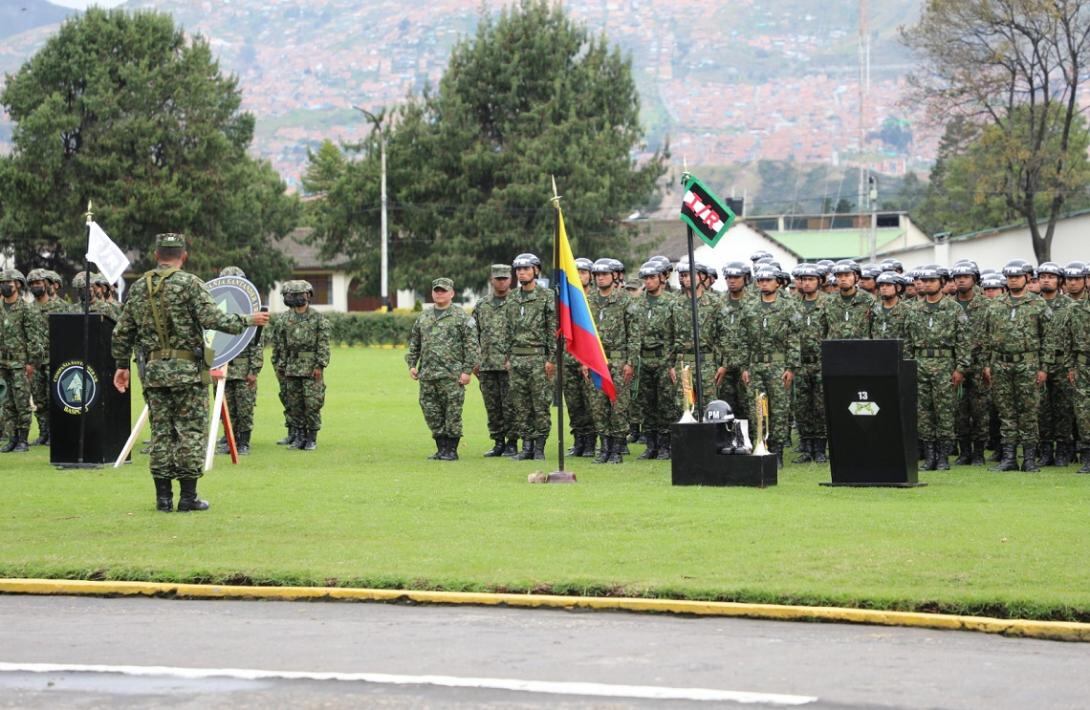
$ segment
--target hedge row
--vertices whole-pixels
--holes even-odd
[[[332,327],[331,339],[335,343],[347,345],[403,345],[407,343],[413,324],[418,314],[409,312],[380,313],[376,312],[349,313],[326,313],[330,320]]]

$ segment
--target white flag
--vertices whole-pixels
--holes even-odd
[[[103,274],[110,283],[115,283],[120,279],[130,263],[124,253],[108,236],[96,222],[91,222],[89,229],[89,245],[86,258],[97,265],[99,272]]]

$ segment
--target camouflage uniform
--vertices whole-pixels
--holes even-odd
[[[17,295],[13,303],[0,302],[0,388],[3,392],[0,407],[4,429],[9,435],[9,439],[0,452],[26,451],[31,420],[31,381],[25,368],[43,362],[46,357],[47,332],[44,319],[38,311]],[[14,269],[9,269],[0,274],[0,282],[15,288],[17,283],[25,287],[25,280],[20,272]]]
[[[701,371],[697,374],[693,344],[691,297],[687,292],[679,294],[673,306],[672,314],[674,338],[672,349],[675,358],[676,390],[679,405],[684,409],[681,384],[683,367],[688,366],[692,369],[694,398],[696,394],[696,377],[700,377],[704,401],[695,403],[698,411],[716,396],[715,374],[720,364],[739,365],[736,361],[726,362],[722,353],[724,344],[723,309],[719,300],[705,291],[697,300],[697,309],[700,333]]]
[[[675,305],[676,297],[664,290],[658,298],[645,292],[637,300],[637,316],[640,322],[638,386],[638,407],[642,412],[648,448],[660,458],[667,459],[670,454],[670,426],[680,418],[675,384],[669,378],[670,366],[674,362],[673,349],[676,340],[674,330],[675,322],[672,316]]]
[[[464,375],[468,378],[480,362],[480,350],[476,322],[459,306],[451,305],[443,309],[433,308],[421,314],[414,323],[409,339],[405,360],[409,367],[418,369],[419,401],[426,423],[438,445],[435,458],[442,460],[456,460],[458,443],[462,435],[462,412],[466,388],[459,380]],[[453,290],[451,279],[435,279],[433,286]]]
[[[31,393],[36,407],[35,416],[38,425],[39,437],[33,444],[48,445],[50,440],[50,401],[51,403],[49,335],[48,317],[50,313],[68,313],[69,304],[57,298],[46,296],[45,302],[35,299],[30,306],[36,309],[43,319],[46,343],[41,363],[35,363],[35,370],[31,385]],[[28,278],[28,282],[39,280],[49,280],[48,273],[43,271],[38,273],[32,271]]]
[[[212,360],[205,351],[205,330],[216,330],[236,335],[255,322],[252,317],[224,313],[217,306],[206,286],[198,277],[175,268],[161,265],[143,275],[130,289],[125,308],[113,331],[111,351],[119,370],[129,370],[133,350],[141,350],[149,353],[143,383],[151,420],[150,471],[156,482],[159,510],[171,511],[171,479],[181,479],[182,493],[177,510],[202,510],[208,505],[196,497],[196,479],[203,475],[204,443],[208,421],[208,367]],[[173,234],[157,235],[157,249],[184,247],[184,236]]]
[[[330,340],[331,326],[328,319],[309,306],[302,314],[292,310],[283,315],[276,330],[271,361],[285,388],[285,403],[289,427],[303,432],[303,443],[296,442],[296,448],[313,449],[317,432],[321,429],[321,411],[324,405],[326,388],[324,376],[314,377],[315,370],[325,371],[330,361]],[[310,291],[308,282],[297,281],[289,294]]]
[[[545,371],[545,363],[554,361],[556,322],[555,298],[553,290],[537,285],[531,290],[515,289],[508,297],[511,302],[506,308],[509,339],[504,345],[505,358],[509,364],[511,415],[514,430],[523,440],[523,450],[518,456],[523,460],[534,457],[543,458],[545,442],[551,429],[551,405],[553,397],[553,386]]]
[[[907,323],[910,312],[914,310],[912,306],[900,298],[892,308],[886,308],[884,304],[880,299],[876,299],[870,310],[868,318],[869,322],[869,339],[886,339],[905,340]]]
[[[225,385],[225,399],[240,455],[248,453],[253,425],[257,393],[257,383],[256,378],[252,384],[247,379],[251,377],[257,378],[263,366],[264,357],[263,339],[264,333],[259,330],[244,350],[228,364]]]
[[[1075,302],[1074,306],[1067,312],[1063,327],[1055,333],[1057,350],[1064,355],[1063,360],[1069,376],[1075,380],[1072,387],[1074,412],[1079,439],[1077,444],[1083,465],[1078,473],[1090,473],[1090,300],[1083,299]]]
[[[729,404],[736,419],[746,419],[750,403],[747,394],[747,389],[741,379],[741,369],[736,365],[732,366],[728,365],[727,371],[720,382],[718,389],[718,398],[723,400]],[[741,326],[741,318],[744,308],[756,300],[754,294],[747,290],[743,290],[741,298],[733,299],[728,292],[722,300],[723,306],[722,324],[724,341],[729,342],[735,339]]]
[[[497,447],[485,455],[501,455],[508,447],[507,443],[516,437],[509,411],[509,374],[505,366],[502,344],[507,338],[507,322],[505,308],[509,301],[509,294],[502,298],[494,296],[478,303],[474,312],[480,355],[480,364],[477,376],[486,412],[489,435]],[[501,269],[493,268],[492,275],[502,274],[510,277],[510,266],[500,265]],[[510,448],[515,448],[512,441]]]
[[[824,462],[827,440],[821,358],[821,343],[825,338],[828,327],[825,306],[828,298],[818,291],[814,300],[799,299],[797,303],[801,319],[799,328],[800,342],[800,358],[793,383],[794,408],[799,437],[803,446],[799,462],[815,461],[819,463]]]
[[[865,291],[857,288],[853,296],[846,298],[839,293],[830,294],[826,303],[826,316],[829,328],[827,339],[867,339],[870,332],[869,324],[870,310],[874,303],[875,298]]]
[[[971,366],[964,372],[965,378],[960,388],[956,419],[956,430],[961,454],[955,463],[978,465],[984,464],[984,448],[989,435],[990,417],[990,390],[983,381],[982,370],[983,353],[985,346],[985,322],[986,312],[990,304],[979,287],[974,287],[972,298],[967,300],[955,298],[955,303],[962,307],[968,318],[971,350]]]
[[[626,365],[634,369],[640,340],[638,311],[633,308],[635,301],[615,286],[607,297],[596,291],[591,294],[589,305],[592,316],[596,319],[598,334],[605,352],[615,391],[615,399],[612,403],[604,392],[596,390],[591,400],[595,427],[603,442],[601,453],[596,461],[602,463],[620,463],[622,448],[629,430],[629,411],[631,396],[631,387],[625,384],[623,372]]]
[[[289,413],[288,383],[286,378],[275,366],[278,356],[278,332],[283,328],[290,311],[275,314],[271,316],[269,325],[265,330],[263,338],[266,343],[271,343],[272,347],[271,359],[274,365],[274,371],[276,375],[278,388],[278,398],[281,404],[284,420],[284,425],[288,432],[287,436],[277,441],[277,445],[295,446],[298,442],[299,433],[293,426]],[[282,294],[284,288],[291,282],[286,282],[281,286]]]
[[[1072,459],[1066,451],[1073,449],[1074,433],[1074,417],[1073,388],[1067,377],[1066,354],[1060,348],[1052,353],[1053,363],[1046,368],[1047,378],[1042,388],[1038,423],[1039,429],[1041,465],[1051,465],[1053,461],[1053,446],[1065,466]],[[1051,300],[1043,299],[1053,313],[1046,327],[1045,342],[1055,342],[1060,339],[1071,310],[1077,302],[1062,293]]]
[[[963,373],[971,364],[971,341],[968,318],[963,310],[950,298],[944,296],[936,303],[923,302],[911,312],[905,324],[905,355],[917,361],[917,373],[918,433],[924,448],[926,470],[949,470],[947,458],[952,451],[955,434],[954,424],[957,402],[957,392],[951,383],[951,376],[955,370]]]

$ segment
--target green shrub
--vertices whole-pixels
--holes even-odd
[[[326,313],[331,322],[332,330],[331,340],[335,343],[352,346],[357,345],[371,346],[376,345],[403,345],[407,343],[416,315],[407,313],[381,313],[377,312],[347,313]]]

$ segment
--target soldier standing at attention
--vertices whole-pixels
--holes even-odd
[[[857,287],[861,269],[855,261],[845,260],[834,265],[831,270],[836,279],[838,294],[832,294],[826,304],[829,329],[827,339],[867,339],[870,331],[869,322],[870,310],[875,298]]]
[[[672,314],[674,335],[673,351],[676,359],[670,374],[671,380],[677,387],[676,394],[680,406],[682,397],[681,384],[682,371],[685,366],[691,367],[695,395],[695,379],[699,376],[704,400],[696,403],[696,407],[701,409],[716,396],[717,377],[721,378],[728,370],[722,352],[724,346],[723,309],[720,302],[706,291],[707,281],[707,267],[698,262],[693,270],[688,262],[678,262],[677,271],[682,291],[674,301]],[[697,372],[693,339],[690,288],[696,289],[701,357],[701,370]],[[732,360],[732,364],[739,364]]]
[[[281,404],[284,418],[284,425],[288,432],[286,436],[276,441],[276,445],[284,445],[295,448],[302,437],[302,432],[294,428],[293,423],[289,415],[289,402],[286,378],[277,364],[283,360],[283,354],[280,350],[279,330],[291,313],[290,310],[283,313],[278,313],[271,316],[269,326],[264,333],[264,338],[271,343],[271,360],[277,380],[278,390],[278,398]],[[282,301],[294,286],[295,281],[290,280],[282,283],[280,289]]]
[[[583,376],[581,364],[569,353],[565,352],[563,356],[564,378],[563,384],[564,396],[573,441],[573,445],[566,453],[572,456],[594,457],[595,452],[595,427],[591,404],[594,394],[594,386]],[[591,270],[593,263],[590,259],[581,257],[575,260],[582,287],[589,303],[592,284]]]
[[[225,397],[236,441],[238,455],[249,455],[253,423],[253,415],[256,402],[257,378],[263,366],[263,332],[259,330],[245,349],[228,364],[225,388]],[[235,266],[227,266],[220,271],[220,276],[233,276],[245,278],[243,270]],[[228,449],[225,440],[220,453],[227,453]]]
[[[8,442],[0,449],[0,453],[27,452],[29,430],[31,422],[31,383],[38,364],[44,361],[47,338],[45,322],[41,314],[22,298],[21,291],[27,284],[22,273],[14,268],[0,272],[0,385],[3,391],[0,413],[5,428],[11,432]]]
[[[670,427],[679,417],[675,388],[669,377],[670,365],[673,361],[674,322],[671,316],[674,299],[666,289],[666,278],[661,262],[648,260],[638,271],[644,287],[639,299],[640,339],[639,347],[641,362],[639,372],[638,405],[642,413],[647,449],[637,458],[667,460],[671,457]]]
[[[1018,469],[1016,452],[1019,442],[1023,447],[1023,471],[1039,471],[1036,460],[1039,432],[1038,425],[1040,390],[1047,378],[1047,373],[1055,348],[1045,342],[1047,324],[1052,312],[1039,296],[1028,291],[1028,287],[1033,268],[1027,261],[1016,259],[1007,263],[1002,270],[1007,282],[1007,292],[993,300],[992,305],[986,312],[986,337],[990,347],[985,349],[984,381],[991,386],[993,399],[1000,422],[1000,461],[993,471],[1012,471]]]
[[[496,264],[491,267],[491,298],[483,300],[476,306],[474,314],[480,351],[479,365],[473,369],[477,376],[486,412],[488,430],[494,445],[484,456],[495,457],[517,454],[517,438],[511,423],[509,395],[509,373],[505,367],[502,343],[507,339],[507,321],[505,311],[511,286],[511,267],[506,264]]]
[[[409,337],[408,352],[405,357],[410,377],[420,383],[419,402],[426,422],[436,443],[437,451],[430,458],[435,460],[452,461],[458,460],[457,450],[462,434],[462,412],[466,388],[480,363],[479,337],[476,323],[461,307],[453,306],[454,286],[452,279],[440,277],[432,282],[433,308],[422,313],[415,322]]]
[[[630,387],[635,374],[635,363],[639,339],[639,325],[631,307],[631,299],[624,293],[617,278],[615,260],[602,258],[593,263],[592,272],[596,287],[589,304],[607,360],[617,397],[612,403],[602,391],[596,391],[591,402],[596,429],[603,443],[596,463],[618,464],[623,462],[622,451],[629,428]],[[583,378],[589,377],[584,369]]]
[[[554,292],[538,285],[536,279],[540,274],[541,262],[534,254],[525,253],[517,256],[512,264],[519,287],[509,298],[513,300],[507,308],[509,340],[506,344],[506,361],[510,376],[510,393],[511,409],[516,431],[523,439],[522,451],[516,456],[517,460],[544,460],[546,440],[551,429],[552,380],[555,375],[554,349],[557,324]]]
[[[1053,355],[1054,361],[1047,371],[1047,379],[1041,390],[1041,398],[1039,418],[1039,432],[1038,465],[1067,467],[1074,458],[1074,419],[1073,390],[1067,376],[1065,353],[1057,351]],[[1041,297],[1049,307],[1052,313],[1046,328],[1046,340],[1057,339],[1053,332],[1064,327],[1069,310],[1077,303],[1063,292],[1064,269],[1054,262],[1045,262],[1038,266],[1037,271]]]
[[[1073,402],[1078,438],[1077,444],[1083,466],[1076,472],[1082,474],[1090,473],[1090,299],[1076,300],[1065,321],[1064,326],[1058,333],[1057,352],[1063,352],[1069,382],[1074,391]],[[1066,267],[1070,271],[1077,269],[1070,264]]]
[[[208,509],[208,503],[197,496],[197,479],[203,475],[203,444],[208,415],[208,369],[212,359],[205,351],[204,330],[215,330],[236,334],[251,326],[265,326],[268,322],[268,313],[256,313],[250,316],[225,313],[219,310],[203,282],[197,277],[181,270],[188,256],[183,235],[169,233],[156,236],[156,268],[145,273],[132,287],[120,320],[114,328],[111,351],[117,366],[112,382],[118,391],[125,392],[130,384],[130,361],[134,349],[146,350],[148,358],[143,384],[151,421],[150,470],[155,483],[157,510],[169,513],[173,508],[172,479],[178,479],[181,492],[177,508],[179,512]]]
[[[321,411],[324,405],[325,394],[324,369],[328,367],[330,359],[330,324],[328,319],[309,306],[314,289],[308,281],[296,280],[284,285],[284,304],[291,309],[282,319],[276,331],[273,365],[284,384],[288,419],[300,435],[293,448],[309,451],[316,450],[317,434],[321,427]]]
[[[880,275],[876,280],[879,298],[871,308],[869,326],[871,339],[905,339],[906,319],[911,307],[900,298],[905,285],[899,275],[891,271]]]
[[[750,268],[742,262],[736,261],[725,265],[723,272],[728,290],[722,300],[723,306],[722,326],[725,340],[729,341],[735,338],[741,323],[741,317],[744,307],[753,302],[757,297],[747,288],[751,278]],[[736,419],[746,419],[749,405],[744,386],[741,381],[741,368],[737,364],[727,367],[718,382],[718,398],[728,402]]]
[[[794,409],[800,440],[800,455],[794,459],[794,463],[827,463],[826,450],[827,440],[825,419],[823,382],[821,371],[821,343],[828,328],[825,310],[826,297],[818,288],[823,276],[814,264],[800,264],[794,271],[798,292],[798,304],[801,317],[799,329],[800,339],[800,360],[794,381]]]
[[[42,360],[36,364],[31,387],[31,393],[36,407],[35,416],[37,421],[39,436],[30,445],[48,445],[50,441],[50,406],[51,398],[49,380],[49,337],[48,314],[53,313],[66,313],[68,305],[56,298],[55,293],[51,286],[50,272],[44,269],[34,269],[27,276],[29,288],[34,299],[32,305],[42,317],[44,334],[46,339]]]
[[[924,453],[924,470],[949,470],[948,457],[953,447],[958,390],[971,363],[972,342],[968,317],[960,307],[943,293],[944,284],[937,269],[925,268],[917,271],[917,278],[922,285],[923,302],[911,311],[905,325],[905,345],[907,357],[916,359],[918,367],[917,392],[919,437]]]
[[[1082,262],[1075,261],[1067,264],[1064,269],[1064,291],[1071,299],[1077,302],[1082,301],[1087,299],[1087,279],[1088,271],[1086,265]]]
[[[791,386],[801,358],[800,329],[802,319],[797,302],[779,294],[779,270],[771,267],[762,267],[756,272],[754,277],[760,296],[744,310],[739,339],[734,340],[734,348],[745,365],[742,374],[742,380],[750,391],[767,394],[769,407],[768,451],[776,455],[779,466],[783,467],[783,450],[789,435],[789,412],[791,397]],[[751,436],[755,430],[756,421],[750,420]]]
[[[990,394],[982,379],[981,364],[986,344],[984,340],[984,319],[989,303],[978,283],[980,274],[974,262],[961,262],[951,267],[951,275],[956,288],[955,302],[964,310],[969,320],[971,364],[965,375],[958,403],[956,424],[959,446],[959,457],[953,462],[957,465],[983,465],[985,448],[989,434],[990,420]]]

